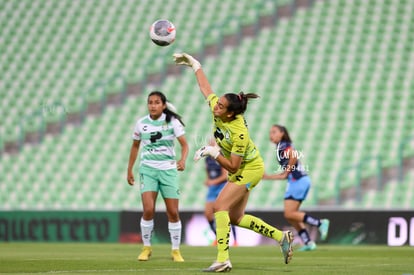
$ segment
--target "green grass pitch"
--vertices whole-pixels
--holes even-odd
[[[198,247],[182,246],[181,250],[185,263],[173,263],[170,258],[170,245],[153,245],[153,255],[149,262],[138,262],[136,258],[140,250],[141,246],[137,244],[73,244],[2,243],[0,247],[0,274],[134,274],[138,273],[153,274],[202,274],[201,270],[212,263],[216,254],[216,247]],[[232,274],[336,274],[414,274],[414,247],[358,246],[345,246],[319,245],[317,251],[305,252],[294,252],[292,263],[284,265],[280,249],[276,246],[240,247],[231,247],[230,253],[233,266]]]

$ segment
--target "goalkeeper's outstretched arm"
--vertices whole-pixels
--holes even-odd
[[[174,59],[174,60],[177,65],[184,65],[192,67],[195,73],[196,77],[200,90],[206,99],[210,94],[214,93],[212,92],[211,86],[203,70],[202,70],[200,62],[190,55],[185,53],[176,53],[173,55]]]
[[[205,74],[201,67],[195,73],[196,78],[199,86],[200,90],[206,99],[210,94],[214,93],[213,92],[206,76],[205,75]]]

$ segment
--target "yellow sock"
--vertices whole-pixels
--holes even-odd
[[[246,214],[242,218],[238,226],[252,230],[255,232],[267,237],[272,238],[279,242],[282,240],[283,236],[283,232],[272,226],[268,224],[259,218],[251,215]]]
[[[229,216],[228,211],[219,211],[214,214],[215,216],[216,225],[217,247],[218,251],[217,260],[219,262],[223,262],[229,259],[229,250],[230,228],[230,220]]]

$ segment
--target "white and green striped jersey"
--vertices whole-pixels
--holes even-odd
[[[146,165],[157,169],[164,170],[176,168],[175,152],[174,147],[174,139],[185,134],[184,127],[179,120],[173,117],[169,123],[166,122],[166,116],[164,113],[156,120],[151,119],[150,115],[141,118],[137,121],[132,138],[135,140],[140,140],[141,160],[140,165]]]

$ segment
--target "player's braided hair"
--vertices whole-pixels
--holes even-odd
[[[168,123],[170,122],[172,117],[174,117],[179,120],[182,125],[185,126],[185,125],[182,120],[182,117],[178,114],[167,107],[162,112],[166,114],[166,122]],[[154,95],[159,96],[163,104],[167,104],[167,100],[168,101],[166,97],[162,92],[158,91],[152,91],[148,96],[149,99],[149,97]]]
[[[251,98],[257,98],[260,96],[254,93],[246,93],[240,92],[239,94],[231,93],[227,93],[223,96],[228,100],[229,106],[228,104],[227,110],[230,112],[234,112],[234,116],[239,115],[237,114],[242,114],[246,111],[248,100]]]

